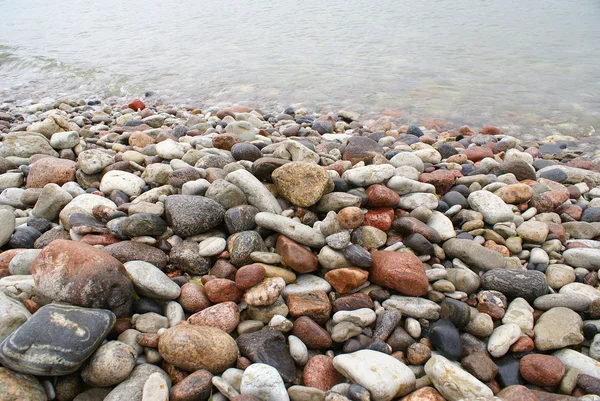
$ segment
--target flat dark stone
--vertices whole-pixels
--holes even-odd
[[[255,363],[264,363],[273,367],[280,373],[285,382],[290,383],[294,381],[296,376],[296,369],[294,361],[291,356],[285,337],[281,332],[273,329],[264,328],[259,331],[239,336],[236,341],[242,354]]]
[[[224,218],[226,227],[229,233],[232,234],[239,232],[252,230],[256,227],[255,220],[255,216],[261,211],[253,205],[241,205],[230,208],[226,211]]]
[[[160,236],[167,230],[167,224],[161,217],[147,213],[138,213],[129,217],[120,223],[120,229],[122,233],[131,238],[143,236]]]
[[[155,247],[142,243],[131,241],[123,241],[106,246],[104,250],[112,256],[119,260],[122,264],[131,261],[138,260],[147,262],[161,269],[165,268],[167,264],[167,256],[163,251]]]
[[[243,231],[230,236],[227,241],[227,248],[230,253],[230,263],[237,267],[240,267],[253,262],[249,255],[253,252],[258,251],[265,252],[267,249],[260,235],[254,231]]]
[[[271,181],[271,176],[273,171],[279,167],[283,165],[291,162],[292,161],[281,159],[268,157],[264,157],[255,161],[252,166],[252,172],[254,176],[260,180],[267,181]]]
[[[0,363],[6,367],[22,373],[45,376],[60,376],[74,373],[91,354],[100,346],[112,327],[116,319],[115,315],[109,310],[85,308],[61,304],[49,304],[41,308],[7,338],[0,346]]]
[[[373,263],[372,255],[364,248],[356,244],[352,244],[342,250],[342,252],[344,255],[354,266],[367,269],[371,267]]]
[[[507,387],[513,385],[521,385],[525,383],[520,373],[519,368],[519,360],[515,358],[511,355],[507,355],[501,358],[493,360],[498,367],[498,372],[495,379],[499,382],[502,387]]]
[[[189,237],[203,233],[221,224],[226,210],[217,202],[213,200],[202,196],[182,195],[172,195],[167,197],[165,204],[165,213],[168,224],[172,227],[175,234],[184,237]]]
[[[429,338],[433,346],[443,355],[452,360],[458,360],[461,358],[462,350],[461,338],[458,330],[451,321],[444,319],[440,319],[431,326],[429,330]]]
[[[521,297],[531,303],[537,298],[547,293],[548,286],[546,280],[545,274],[539,271],[533,270],[526,270],[493,269],[485,273],[481,278],[481,288],[488,290],[495,290],[500,292],[510,299]]]
[[[465,327],[469,323],[471,314],[471,309],[466,303],[448,297],[444,299],[441,305],[441,310],[440,314],[441,318],[446,319],[450,321],[457,327]]]
[[[400,312],[394,309],[390,309],[385,311],[385,312],[378,316],[374,333],[373,337],[385,341],[387,340],[392,332],[396,327],[400,321],[402,316]]]

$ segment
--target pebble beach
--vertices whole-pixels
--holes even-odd
[[[321,114],[302,108],[261,109],[242,106],[197,107],[167,103],[150,96],[135,100],[45,100],[24,105],[3,104],[0,114],[0,401],[27,400],[88,401],[493,401],[600,401],[600,162],[596,143],[569,136],[556,135],[540,138],[507,135],[497,126],[408,125],[399,115],[363,115],[343,110]]]

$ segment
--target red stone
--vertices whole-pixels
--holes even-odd
[[[373,309],[374,305],[373,301],[368,295],[359,292],[354,294],[346,295],[336,299],[333,303],[333,313],[343,310],[349,311],[358,309],[365,308]]]
[[[512,385],[505,388],[497,394],[502,400],[507,401],[540,401],[533,392],[526,387],[521,385]]]
[[[281,256],[283,266],[288,267],[299,273],[309,273],[317,270],[318,262],[318,257],[309,250],[287,237],[280,235],[277,241],[275,252]]]
[[[261,282],[265,276],[266,272],[263,266],[256,264],[253,264],[241,267],[237,272],[235,276],[235,282],[237,287],[243,290],[250,288],[255,285]]]
[[[362,285],[367,281],[369,274],[367,271],[357,268],[341,268],[332,270],[325,274],[324,278],[333,286],[336,291],[342,294],[346,293]]]
[[[428,291],[429,285],[423,264],[418,257],[413,254],[406,252],[376,251],[372,253],[373,261],[373,265],[370,272],[370,282],[395,290],[404,295],[415,296],[420,296],[425,295]]]
[[[303,378],[305,386],[318,388],[323,391],[327,391],[337,384],[344,382],[345,380],[344,376],[337,372],[333,365],[333,359],[324,355],[318,355],[309,359],[304,368],[303,374]]]
[[[213,376],[209,371],[201,369],[196,371],[181,379],[171,388],[169,395],[169,400],[174,401],[207,400],[210,396],[212,388],[212,378]],[[166,365],[170,365],[167,362]]]
[[[444,195],[451,189],[454,184],[456,177],[455,173],[449,170],[439,169],[441,170],[436,170],[430,173],[424,173],[419,176],[419,181],[430,184],[434,186],[438,195]]]
[[[128,106],[129,108],[135,111],[140,111],[145,109],[146,107],[144,103],[139,99],[135,99],[131,101]]]
[[[292,294],[288,296],[286,300],[290,315],[295,318],[298,318],[302,316],[307,316],[319,324],[325,324],[329,319],[331,312],[331,305],[328,297],[326,293],[322,291],[316,291],[308,294]]]
[[[365,193],[368,197],[367,206],[372,207],[378,208],[385,207],[397,207],[400,197],[396,192],[381,184],[375,184],[368,187]]]
[[[18,248],[20,249],[13,249],[5,251],[1,253],[0,254],[0,269],[8,269],[10,262],[15,256],[24,251],[26,249],[22,249]]]
[[[76,164],[74,161],[49,157],[45,157],[31,164],[26,184],[27,188],[42,188],[49,183],[54,183],[60,186],[68,182],[75,181]]]
[[[559,384],[566,370],[565,366],[561,360],[551,355],[534,354],[530,354],[521,358],[519,366],[520,372],[524,379],[528,382],[537,386],[544,387],[553,387]]]
[[[480,134],[485,135],[501,135],[503,134],[502,130],[496,127],[492,126],[485,126],[480,130]]]
[[[493,158],[493,154],[492,150],[486,147],[474,146],[470,146],[463,151],[464,154],[467,155],[468,160],[475,162],[481,161],[483,159],[489,157]]]
[[[231,151],[232,147],[237,143],[241,143],[241,139],[239,136],[231,134],[221,134],[213,137],[212,141],[213,147],[224,150]]]
[[[332,339],[327,331],[310,318],[306,316],[301,316],[294,323],[292,334],[299,338],[307,347],[308,349],[323,350],[329,349],[332,343]]]
[[[224,302],[219,304],[209,307],[189,317],[187,320],[190,324],[216,327],[230,334],[234,329],[235,330],[240,320],[240,312],[238,306],[232,302]]]
[[[226,279],[220,279],[216,278],[207,282],[204,287],[209,300],[214,303],[218,303],[230,301],[236,303],[240,302],[243,294],[241,290],[236,286],[234,281]]]
[[[207,298],[205,287],[196,282],[192,281],[184,284],[181,288],[181,292],[179,297],[177,300],[186,312],[195,313],[207,308],[211,305],[211,301]]]
[[[101,234],[97,235],[91,234],[85,234],[79,242],[88,244],[93,246],[96,245],[100,245],[105,246],[120,242],[120,239],[111,234]]]
[[[534,349],[535,345],[534,341],[529,336],[523,335],[510,347],[510,351],[516,353],[523,353],[532,351]]]
[[[538,213],[544,213],[555,212],[558,208],[561,205],[569,199],[569,191],[549,191],[533,196],[530,202],[530,206],[535,207],[538,211]]]
[[[394,217],[394,210],[391,208],[380,208],[376,209],[371,209],[365,214],[364,219],[363,226],[371,226],[379,229],[386,232],[390,230]]]
[[[364,219],[364,215],[360,208],[351,206],[344,208],[338,212],[338,221],[342,227],[348,229],[352,229],[360,227],[363,223]]]

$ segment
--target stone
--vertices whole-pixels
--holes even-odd
[[[30,132],[14,132],[6,135],[3,142],[2,156],[7,157],[12,156],[22,158],[28,158],[37,154],[43,154],[58,158],[58,153],[52,148],[47,138],[38,133]]]
[[[298,276],[296,280],[293,280],[294,282],[287,285],[282,294],[286,298],[290,295],[305,295],[313,293],[318,292],[328,293],[332,288],[330,284],[325,280],[321,277],[309,274],[303,274]]]
[[[142,401],[163,401],[169,398],[169,390],[167,382],[161,373],[156,372],[150,375],[146,381],[143,388],[142,395]]]
[[[101,309],[94,309],[58,304],[51,304],[42,307],[22,325],[8,336],[0,346],[0,361],[4,366],[22,373],[51,376],[71,374],[78,370],[85,360],[97,349],[109,332],[115,321],[115,315],[109,311]],[[40,331],[47,334],[43,336],[39,336]]]
[[[81,373],[84,382],[94,387],[106,387],[118,384],[125,380],[131,373],[135,366],[137,355],[132,347],[119,341],[110,341],[98,348],[86,363]]]
[[[435,388],[431,387],[424,387],[419,389],[400,399],[400,401],[446,401],[442,396]]]
[[[5,294],[0,287],[0,343],[15,330],[27,321],[31,317],[31,313],[23,306],[23,304]]]
[[[261,212],[256,215],[255,220],[256,224],[261,227],[278,232],[301,244],[317,248],[322,248],[325,244],[325,239],[323,235],[310,227],[294,220],[290,218],[271,213]]]
[[[329,319],[331,311],[331,305],[328,297],[325,292],[317,291],[316,291],[305,294],[288,294],[286,300],[291,316],[295,318],[302,316],[307,316],[320,324],[324,324]]]
[[[273,304],[281,294],[286,285],[285,280],[279,276],[274,278],[266,278],[266,279],[247,290],[243,297],[244,301],[249,305],[254,306],[267,306]]]
[[[367,137],[357,136],[351,136],[348,140],[343,156],[343,160],[349,160],[353,165],[361,161],[366,163],[370,163],[376,155],[383,154],[383,147],[372,139]]]
[[[369,277],[372,282],[395,290],[405,295],[416,296],[421,296],[426,294],[428,290],[428,282],[422,262],[414,255],[406,252],[402,253],[387,251],[377,251],[372,253],[373,263]]]
[[[326,350],[331,346],[332,340],[329,333],[309,317],[307,316],[301,316],[294,321],[293,334],[301,340],[309,349]]]
[[[224,217],[226,227],[228,232],[232,234],[243,231],[253,230],[256,226],[255,221],[255,217],[259,212],[258,208],[250,205],[240,205],[227,210]]]
[[[121,241],[104,247],[104,251],[111,255],[122,263],[126,263],[132,261],[143,261],[151,264],[162,270],[167,266],[167,256],[163,251],[155,247],[135,241]]]
[[[499,369],[489,356],[484,352],[475,352],[466,356],[461,360],[461,364],[465,369],[479,380],[483,382],[488,382],[493,381]]]
[[[571,266],[575,268],[584,268],[590,270],[596,270],[600,269],[600,249],[586,248],[571,248],[562,253],[566,263]]]
[[[207,282],[204,286],[206,293],[207,297],[211,302],[216,303],[229,302],[227,301],[238,303],[241,299],[243,294],[241,290],[235,286],[235,282],[231,280],[227,279],[220,279],[216,278]]]
[[[237,338],[237,343],[241,353],[255,363],[266,364],[275,368],[279,373],[285,382],[289,383],[293,381],[295,377],[295,365],[287,345],[285,337],[282,333],[273,329],[265,328],[256,332],[242,335]]]
[[[129,377],[114,388],[104,399],[104,401],[138,400],[142,401],[144,385],[150,376],[155,373],[159,373],[164,377],[168,387],[171,385],[171,381],[167,373],[158,367],[147,363],[143,363],[137,365]]]
[[[342,178],[352,185],[360,187],[365,187],[374,184],[379,184],[393,176],[395,170],[394,166],[387,164],[381,165],[371,165],[362,167],[358,167],[348,170],[343,173]]]
[[[198,254],[198,247],[197,243],[190,241],[183,241],[179,244],[175,244],[171,249],[169,256],[169,262],[175,267],[191,274],[196,275],[202,275],[207,273],[210,269],[212,265],[211,259],[207,257],[203,257]]]
[[[97,174],[101,172],[107,167],[114,163],[115,161],[114,157],[107,152],[99,149],[91,149],[89,150],[85,150],[78,155],[78,160],[77,165],[80,170],[84,173],[88,175],[92,175]]]
[[[344,381],[344,377],[334,368],[333,359],[324,355],[318,355],[309,359],[304,368],[303,373],[303,381],[306,386],[317,388],[323,391],[328,391],[335,385]]]
[[[294,162],[283,165],[272,172],[272,177],[273,181],[279,193],[293,204],[302,207],[309,207],[317,203],[323,195],[333,189],[333,183],[329,175],[326,170],[316,164],[303,162]]]
[[[169,225],[177,235],[184,237],[188,237],[201,234],[221,224],[223,221],[225,210],[220,204],[210,199],[201,196],[181,195],[172,195],[167,197],[165,204],[165,213],[167,221]]]
[[[472,209],[483,214],[484,219],[487,223],[492,225],[499,222],[512,221],[513,217],[512,211],[508,205],[499,197],[491,192],[480,190],[471,193],[467,199]]]
[[[564,307],[579,312],[587,311],[591,302],[590,298],[582,294],[572,293],[574,294],[548,294],[540,297],[535,300],[534,303],[535,308],[544,311],[548,310],[554,307]]]
[[[171,388],[169,395],[169,400],[174,401],[208,400],[210,396],[212,388],[212,381],[213,375],[206,370],[200,369],[187,376],[182,380]]]
[[[8,210],[0,209],[0,221],[4,222],[0,227],[0,247],[1,247],[8,243],[15,229],[15,223],[16,221],[14,213]]]
[[[498,358],[504,356],[509,350],[510,346],[516,342],[521,337],[521,329],[516,323],[506,323],[494,329],[494,330],[488,340],[487,350],[493,357]]]
[[[48,399],[44,388],[36,378],[30,375],[18,373],[4,367],[0,367],[0,392],[2,395],[2,399],[8,401],[17,400],[40,401],[45,401]]]
[[[110,194],[114,191],[118,190],[124,193],[129,197],[138,196],[141,194],[142,190],[146,184],[144,180],[133,174],[128,172],[116,170],[111,170],[104,175],[100,183],[100,190],[105,193]]]
[[[70,230],[69,220],[71,215],[77,213],[82,213],[90,217],[93,217],[93,211],[95,206],[105,206],[115,210],[118,206],[109,199],[103,197],[98,195],[85,193],[75,197],[60,211],[59,218],[63,226],[66,230]]]
[[[232,302],[225,302],[212,306],[208,307],[190,316],[187,321],[191,324],[202,326],[210,326],[219,328],[229,334],[238,326],[240,319],[240,311],[236,304]]]
[[[536,348],[541,351],[545,351],[564,348],[573,345],[580,344],[584,339],[582,334],[583,324],[581,317],[575,312],[569,309],[562,307],[555,307],[543,313],[538,319],[534,327]]]
[[[157,267],[147,262],[141,261],[131,261],[125,263],[124,266],[132,281],[135,289],[138,295],[159,299],[175,299],[179,297],[182,289]]]
[[[439,319],[441,306],[432,301],[421,298],[404,296],[392,295],[390,298],[383,302],[383,308],[392,308],[398,310],[405,316],[421,319],[435,320]]]
[[[226,240],[222,238],[216,237],[210,237],[200,242],[199,247],[199,255],[207,257],[212,256],[217,256],[226,249]]]
[[[284,235],[280,235],[277,240],[276,245],[275,252],[281,256],[283,266],[293,269],[296,273],[309,273],[317,270],[318,262],[318,257],[309,250]]]
[[[453,323],[445,319],[440,319],[431,326],[429,330],[429,339],[434,347],[444,356],[452,360],[460,360],[462,349],[460,335]]]
[[[56,184],[46,184],[44,187],[31,213],[32,216],[43,218],[50,221],[53,221],[57,219],[61,211],[73,198],[68,192],[64,190]],[[2,217],[2,221],[9,221],[3,218]],[[2,240],[0,238],[0,244],[2,244]]]
[[[289,401],[289,397],[281,377],[275,368],[262,363],[254,363],[247,368],[244,372],[241,383],[240,390],[243,395],[252,395],[263,401]]]
[[[548,235],[549,231],[548,225],[542,222],[534,221],[526,221],[520,225],[517,229],[518,235],[522,237],[523,241],[527,243],[542,244],[546,239]]]
[[[533,270],[524,271],[520,270],[495,269],[487,272],[481,277],[481,287],[487,290],[495,290],[504,294],[509,298],[516,298],[520,297],[531,303],[537,298],[547,293],[548,287],[545,276],[542,272]]]
[[[204,369],[214,374],[220,373],[233,365],[237,359],[237,347],[235,341],[224,331],[214,327],[190,325],[177,325],[166,330],[160,337],[158,344],[158,351],[165,361],[181,369],[192,371]]]
[[[368,272],[364,270],[356,268],[341,268],[339,269],[332,270],[325,274],[324,278],[327,280],[338,293],[343,294],[347,293],[365,284],[369,276]]]
[[[247,200],[246,195],[237,186],[222,179],[215,179],[204,193],[206,197],[216,201],[222,205],[226,209],[246,204]]]
[[[338,355],[333,360],[333,364],[336,370],[353,382],[360,385],[369,391],[373,401],[389,401],[398,396],[406,395],[414,389],[416,380],[414,374],[405,364],[390,356],[380,352],[369,350],[361,350],[353,353]]]
[[[480,271],[486,271],[494,269],[504,269],[507,264],[506,259],[500,254],[484,247],[471,240],[452,238],[443,243],[443,249],[446,254],[447,258],[458,258],[470,266]]]
[[[520,385],[511,385],[501,390],[497,395],[501,399],[505,401],[540,401],[540,400],[533,391],[529,390],[527,387]]]
[[[472,375],[461,368],[459,364],[451,361],[440,355],[433,355],[425,365],[425,372],[435,387],[446,400],[451,401],[457,401],[464,398],[475,397],[493,397],[493,391]]]
[[[29,171],[26,184],[27,188],[42,188],[49,183],[53,183],[61,186],[66,183],[75,180],[76,163],[70,160],[60,159],[47,157],[38,160],[30,165]]]
[[[519,366],[520,372],[523,377],[528,383],[541,387],[554,387],[559,384],[566,371],[565,366],[561,360],[551,355],[533,354],[529,354],[521,358]]]
[[[281,207],[274,196],[269,191],[256,177],[246,170],[237,170],[227,175],[226,180],[240,188],[245,195],[249,204],[255,206],[262,212],[266,212],[276,214],[280,214],[282,211]]]
[[[31,273],[36,284],[36,292],[54,301],[65,302],[80,306],[94,308],[104,308],[123,312],[127,311],[132,301],[133,285],[123,265],[117,260],[104,251],[89,245],[65,240],[55,240],[44,248],[40,254],[33,262],[31,266]]]
[[[600,379],[600,362],[572,349],[565,348],[554,352],[552,355],[562,361],[567,369],[577,369],[581,373],[595,377],[596,379]]]

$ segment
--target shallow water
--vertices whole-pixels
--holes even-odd
[[[452,0],[404,0],[288,1],[217,1],[181,0],[170,2],[106,0],[99,2],[80,1],[0,0],[0,102],[33,100],[45,96],[130,97],[153,91],[165,99],[202,106],[231,102],[268,107],[305,106],[318,111],[344,108],[366,113],[392,110],[410,122],[425,122],[436,117],[457,124],[496,124],[516,133],[557,133],[588,136],[600,127],[600,2],[596,0]]]

